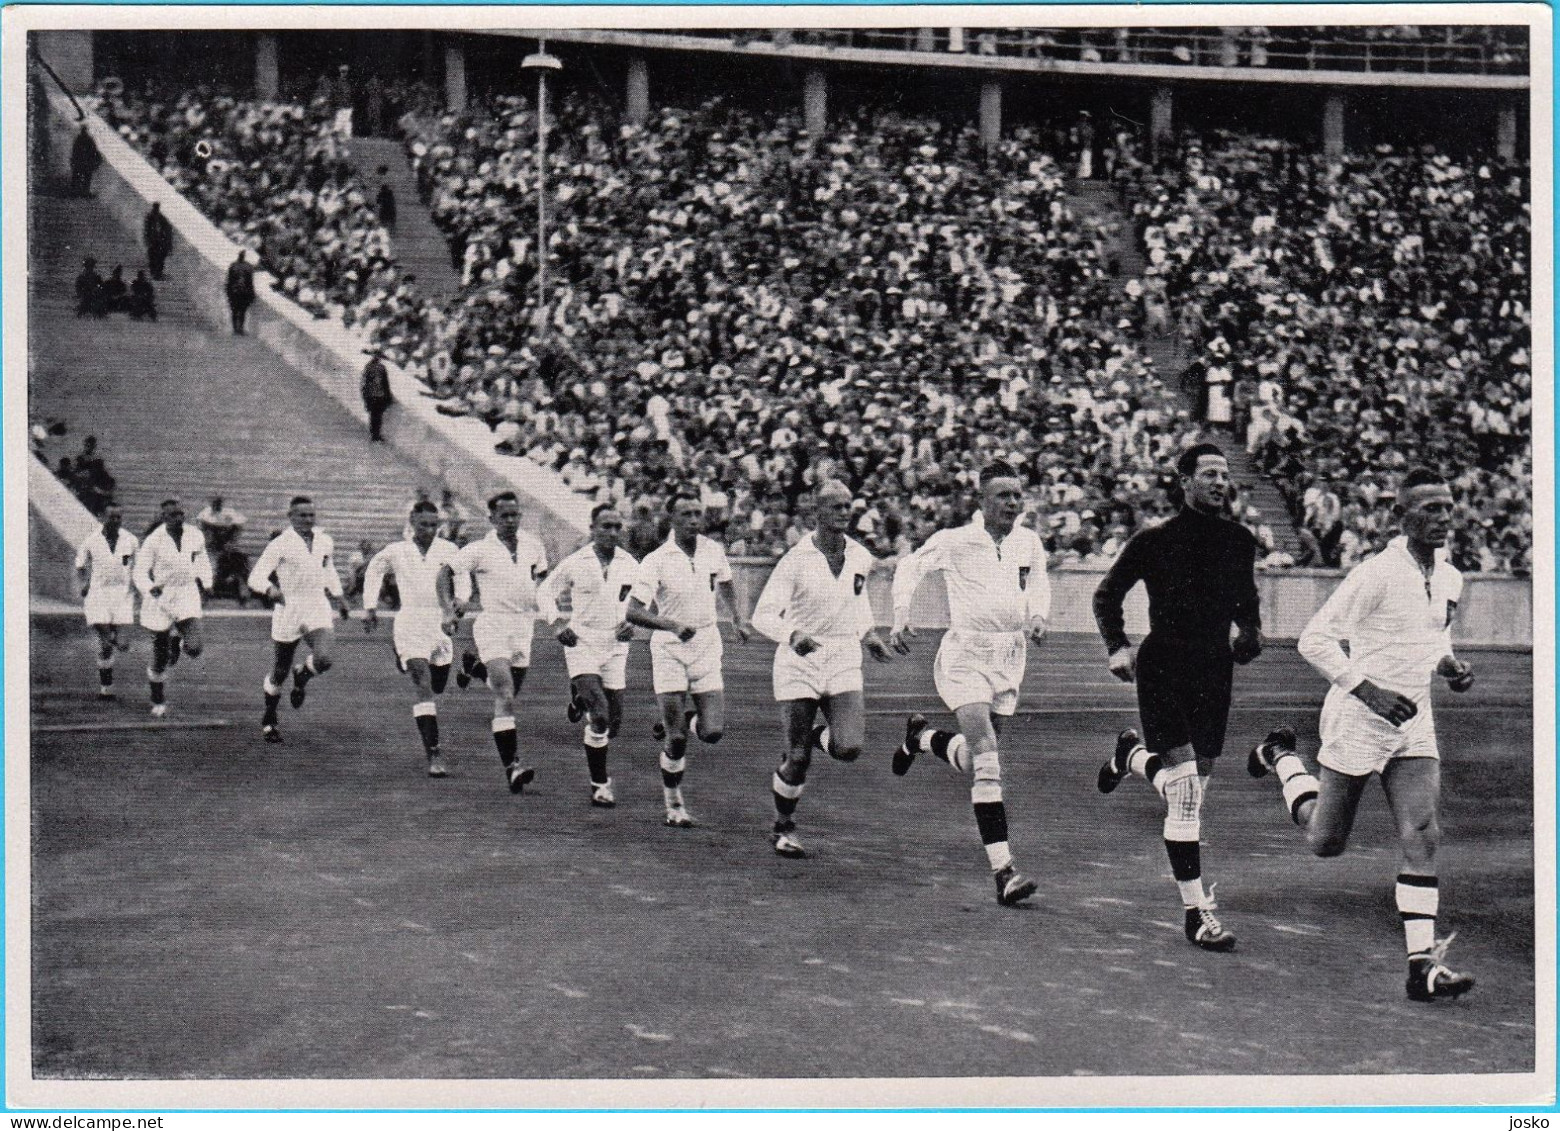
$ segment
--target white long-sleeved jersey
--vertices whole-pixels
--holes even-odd
[[[577,631],[611,632],[625,622],[628,599],[639,576],[639,562],[622,547],[617,548],[610,563],[603,567],[593,545],[587,544],[568,556],[547,578],[537,592],[542,619],[552,622],[564,616],[559,605],[566,595],[572,604],[568,624]]]
[[[344,590],[333,560],[334,544],[330,535],[315,530],[309,544],[294,530],[288,529],[270,541],[250,572],[246,583],[253,590],[262,594],[268,589],[270,576],[274,573],[285,603],[298,605],[323,600],[326,594],[340,598]]]
[[[164,591],[194,585],[198,580],[208,591],[213,583],[212,566],[207,555],[204,536],[199,529],[185,524],[177,543],[164,525],[160,525],[148,534],[135,558],[134,579],[136,587],[148,597],[154,587]]]
[[[490,531],[488,535],[461,548],[451,563],[455,584],[455,597],[463,601],[470,597],[473,579],[479,589],[484,613],[497,613],[519,615],[536,614],[538,610],[537,585],[547,571],[546,551],[537,539],[523,531],[517,532],[516,548],[513,556],[494,531]]]
[[[139,544],[135,536],[122,528],[118,531],[114,546],[110,547],[100,527],[79,547],[75,560],[75,568],[81,570],[90,568],[89,597],[121,597],[130,594],[134,560]]]
[[[1028,631],[1035,621],[1049,622],[1051,594],[1047,571],[1047,554],[1036,532],[1016,524],[999,545],[987,531],[979,513],[968,525],[935,532],[919,549],[899,562],[892,585],[895,630],[909,625],[910,609],[916,591],[926,574],[942,572],[947,590],[951,630],[985,632]]]
[[[442,567],[451,563],[459,549],[450,541],[436,537],[425,554],[411,541],[394,542],[382,549],[370,562],[365,575],[364,588],[364,609],[374,609],[378,604],[386,574],[394,574],[403,612],[443,614],[437,591],[437,578]]]
[[[754,610],[751,623],[756,630],[780,645],[788,644],[793,633],[799,631],[820,641],[827,639],[859,640],[875,626],[866,587],[874,563],[870,552],[856,540],[846,537],[844,566],[837,577],[811,534],[800,539],[779,561],[767,581]]]
[[[690,557],[671,538],[646,556],[641,563],[632,596],[646,606],[655,605],[660,616],[688,627],[704,629],[717,623],[716,588],[718,584],[732,581],[732,576],[724,548],[700,534],[696,541],[694,554]]]
[[[1349,693],[1365,678],[1386,689],[1419,699],[1427,697],[1436,666],[1443,657],[1453,654],[1450,629],[1463,588],[1462,574],[1439,554],[1428,578],[1408,549],[1406,537],[1394,538],[1385,549],[1354,568],[1307,624],[1297,644],[1301,655],[1335,686]]]

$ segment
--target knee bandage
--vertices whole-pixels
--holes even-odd
[[[664,751],[660,754],[659,761],[660,768],[665,772],[674,774],[681,773],[685,770],[686,763],[685,757],[672,757]]]
[[[972,802],[976,804],[1002,802],[1001,775],[998,750],[990,750],[975,754],[973,760],[973,775],[974,779],[971,791]]]
[[[1163,829],[1164,839],[1172,841],[1195,842],[1200,840],[1200,813],[1205,789],[1195,763],[1189,762],[1167,769],[1164,773],[1164,794],[1167,806]]]
[[[593,749],[600,749],[608,746],[610,738],[608,731],[598,731],[592,726],[587,726],[584,731],[583,742],[585,747]]]

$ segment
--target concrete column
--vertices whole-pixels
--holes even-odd
[[[635,55],[629,59],[626,84],[625,114],[628,121],[633,124],[641,124],[647,119],[649,112],[648,66],[645,57],[641,55]]]
[[[279,91],[278,43],[276,34],[272,32],[261,32],[256,39],[255,76],[255,92],[257,97],[263,100],[273,100],[277,98]]]
[[[1150,141],[1151,157],[1157,161],[1162,150],[1171,143],[1173,131],[1173,94],[1170,86],[1159,86],[1153,90],[1150,112]]]
[[[464,48],[460,44],[446,42],[444,50],[444,83],[447,109],[457,112],[463,112],[467,106],[467,91]]]
[[[1514,160],[1517,152],[1517,112],[1515,106],[1505,105],[1498,108],[1497,115],[1497,154],[1503,160]]]
[[[1345,146],[1345,119],[1346,107],[1344,95],[1340,92],[1331,92],[1325,99],[1323,111],[1323,154],[1330,158],[1338,158],[1342,156]]]
[[[1002,129],[1002,106],[1003,94],[1001,82],[994,80],[983,81],[980,91],[979,117],[982,141],[988,151],[995,148],[1000,141]]]
[[[90,93],[95,80],[93,34],[89,31],[52,30],[34,32],[39,52],[66,86],[74,93]]]
[[[805,72],[804,81],[804,110],[806,127],[810,135],[815,138],[821,137],[825,132],[827,123],[827,104],[828,84],[826,75],[820,68],[812,67]]]

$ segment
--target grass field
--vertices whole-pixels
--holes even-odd
[[[1369,793],[1349,855],[1333,861],[1309,857],[1272,784],[1244,774],[1244,750],[1278,720],[1294,723],[1311,755],[1323,685],[1285,645],[1239,672],[1229,748],[1205,810],[1205,869],[1240,948],[1223,956],[1189,947],[1160,841],[1160,802],[1139,781],[1101,798],[1094,771],[1131,714],[1131,690],[1109,682],[1096,640],[1059,639],[1032,653],[1024,707],[1005,740],[1005,785],[1018,864],[1041,881],[1039,894],[1022,910],[998,907],[970,813],[967,783],[928,757],[900,780],[887,767],[907,709],[937,710],[930,682],[933,633],[911,660],[869,669],[869,754],[855,765],[817,762],[798,816],[811,859],[785,862],[769,850],[769,780],[781,736],[769,688],[770,645],[727,643],[728,731],[718,747],[693,749],[684,792],[700,826],[683,832],[662,827],[645,646],[634,646],[626,726],[611,753],[619,807],[590,809],[577,730],[564,719],[560,649],[543,636],[518,715],[540,779],[522,798],[506,792],[488,734],[486,692],[450,693],[440,708],[450,779],[424,777],[406,681],[393,670],[387,636],[343,628],[335,671],[313,685],[304,710],[284,713],[285,746],[259,742],[259,682],[270,656],[264,620],[210,618],[207,655],[175,669],[165,727],[146,719],[143,637],[120,665],[121,701],[97,703],[90,638],[76,618],[40,615],[32,620],[32,1063],[38,1078],[657,1078],[1498,1073],[1533,1071],[1535,1050],[1531,656],[1472,653],[1482,682],[1437,718],[1444,755],[1442,932],[1459,931],[1452,959],[1480,982],[1462,1002],[1427,1007],[1404,1000],[1402,935],[1391,897],[1397,856],[1380,791]]]

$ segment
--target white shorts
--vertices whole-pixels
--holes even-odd
[[[617,640],[614,631],[575,630],[579,642],[574,646],[563,649],[569,679],[585,675],[598,675],[605,689],[619,691],[626,689],[626,667],[630,646],[630,642]]]
[[[861,641],[852,637],[819,639],[820,647],[806,656],[799,656],[787,643],[776,650],[773,669],[774,696],[777,701],[816,700],[849,692],[860,692],[863,688]]]
[[[140,615],[141,625],[154,633],[164,632],[177,623],[200,618],[202,613],[199,591],[196,586],[191,585],[172,589],[164,589],[161,596],[157,598],[143,597]]]
[[[934,681],[937,692],[950,712],[971,704],[988,704],[995,715],[1012,716],[1016,710],[1020,686],[1025,672],[1027,659],[1027,638],[1023,632],[999,633],[948,630],[940,645],[934,666]]]
[[[1318,763],[1342,774],[1358,777],[1380,772],[1393,760],[1403,758],[1439,758],[1439,752],[1429,696],[1416,700],[1417,714],[1400,728],[1383,719],[1352,694],[1333,686],[1326,695],[1320,719],[1321,746],[1318,755]]]
[[[293,643],[313,632],[332,629],[334,625],[334,610],[324,601],[289,602],[275,606],[272,611],[271,638],[275,643]]]
[[[133,595],[127,590],[118,592],[90,590],[83,604],[86,622],[89,626],[108,625],[130,625],[135,623]]]
[[[434,666],[452,665],[454,657],[453,641],[443,630],[441,613],[411,612],[403,610],[394,617],[392,638],[396,653],[403,666],[411,660],[424,660]]]
[[[536,619],[534,614],[483,612],[476,617],[473,626],[473,639],[483,665],[506,663],[512,667],[529,668]]]
[[[723,647],[718,624],[702,628],[686,643],[680,642],[673,633],[657,631],[652,634],[650,648],[652,663],[653,690],[657,695],[689,691],[696,694],[723,690],[721,663]]]

